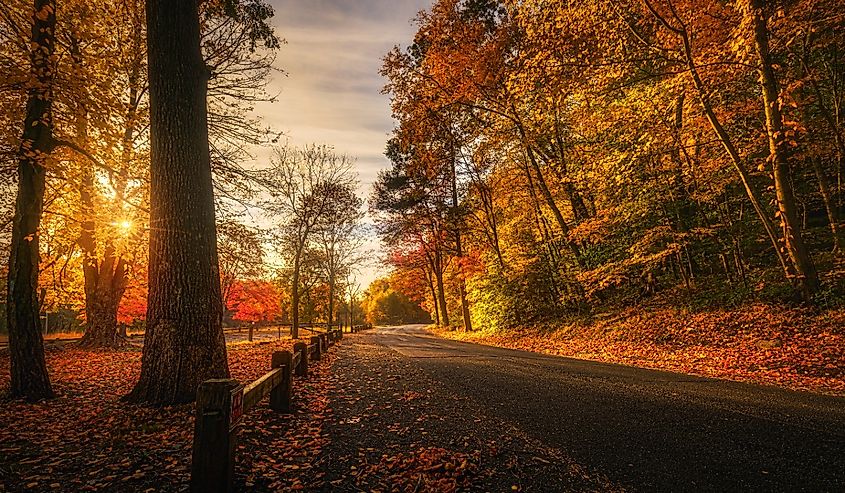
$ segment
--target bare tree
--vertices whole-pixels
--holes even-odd
[[[362,261],[359,253],[364,241],[362,234],[361,223],[363,216],[363,200],[355,195],[355,183],[339,187],[332,191],[332,195],[327,210],[318,226],[315,237],[318,265],[324,280],[328,286],[327,323],[330,330],[334,321],[335,301],[340,281],[351,268]]]
[[[300,296],[302,292],[300,284],[300,273],[303,260],[312,237],[327,213],[331,209],[332,199],[338,189],[352,186],[355,180],[351,171],[353,162],[349,156],[336,153],[333,148],[322,145],[309,145],[301,149],[288,146],[275,148],[270,167],[261,173],[263,183],[269,192],[271,199],[265,206],[266,211],[279,219],[278,242],[282,255],[286,259],[291,270],[291,337],[298,338]]]

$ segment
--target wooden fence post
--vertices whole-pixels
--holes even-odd
[[[320,341],[321,347],[321,353],[325,352],[328,350],[327,337],[325,334],[319,334]]]
[[[293,387],[293,370],[292,366],[293,356],[290,351],[277,351],[272,353],[271,368],[283,368],[283,379],[282,383],[270,391],[270,408],[278,412],[290,413]]]
[[[321,358],[321,344],[319,336],[313,336],[310,338],[310,342],[312,345],[316,345],[316,349],[312,357],[312,361],[319,361]]]
[[[233,395],[244,388],[234,379],[214,379],[202,382],[197,390],[195,424],[192,455],[190,491],[194,493],[222,493],[232,491],[234,456],[240,417],[242,408],[233,405]]]
[[[295,370],[296,376],[303,377],[308,377],[308,345],[303,342],[298,342],[294,344],[294,353],[301,353],[300,361]]]

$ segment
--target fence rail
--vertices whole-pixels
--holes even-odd
[[[197,393],[190,490],[195,493],[220,493],[232,491],[237,437],[243,416],[269,395],[269,405],[272,410],[284,413],[290,413],[293,396],[293,377],[307,377],[309,361],[318,361],[330,347],[343,338],[343,332],[336,329],[311,337],[310,344],[299,342],[294,345],[294,351],[275,351],[271,358],[271,370],[246,386],[233,379],[213,379],[201,383]]]

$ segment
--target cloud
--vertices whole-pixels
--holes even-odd
[[[387,95],[380,94],[385,82],[379,74],[382,58],[394,45],[408,45],[415,31],[413,20],[419,11],[429,8],[432,0],[270,0],[276,12],[273,22],[278,34],[288,42],[280,50],[276,65],[288,74],[274,78],[268,92],[279,95],[276,103],[257,106],[257,112],[273,127],[284,132],[293,144],[298,145],[314,142],[332,145],[337,151],[356,157],[361,187],[360,194],[366,198],[379,170],[390,166],[382,153],[393,124]],[[377,268],[367,268],[361,280],[364,287],[378,275]],[[259,159],[266,158],[267,152],[258,151]]]

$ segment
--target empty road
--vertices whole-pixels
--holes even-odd
[[[565,452],[579,464],[630,491],[845,491],[845,398],[817,395],[774,388],[484,346],[440,339],[425,331],[423,326],[403,326],[377,329],[347,338],[343,343],[384,346],[396,352],[454,394],[466,396],[499,420],[506,421],[536,440]]]

